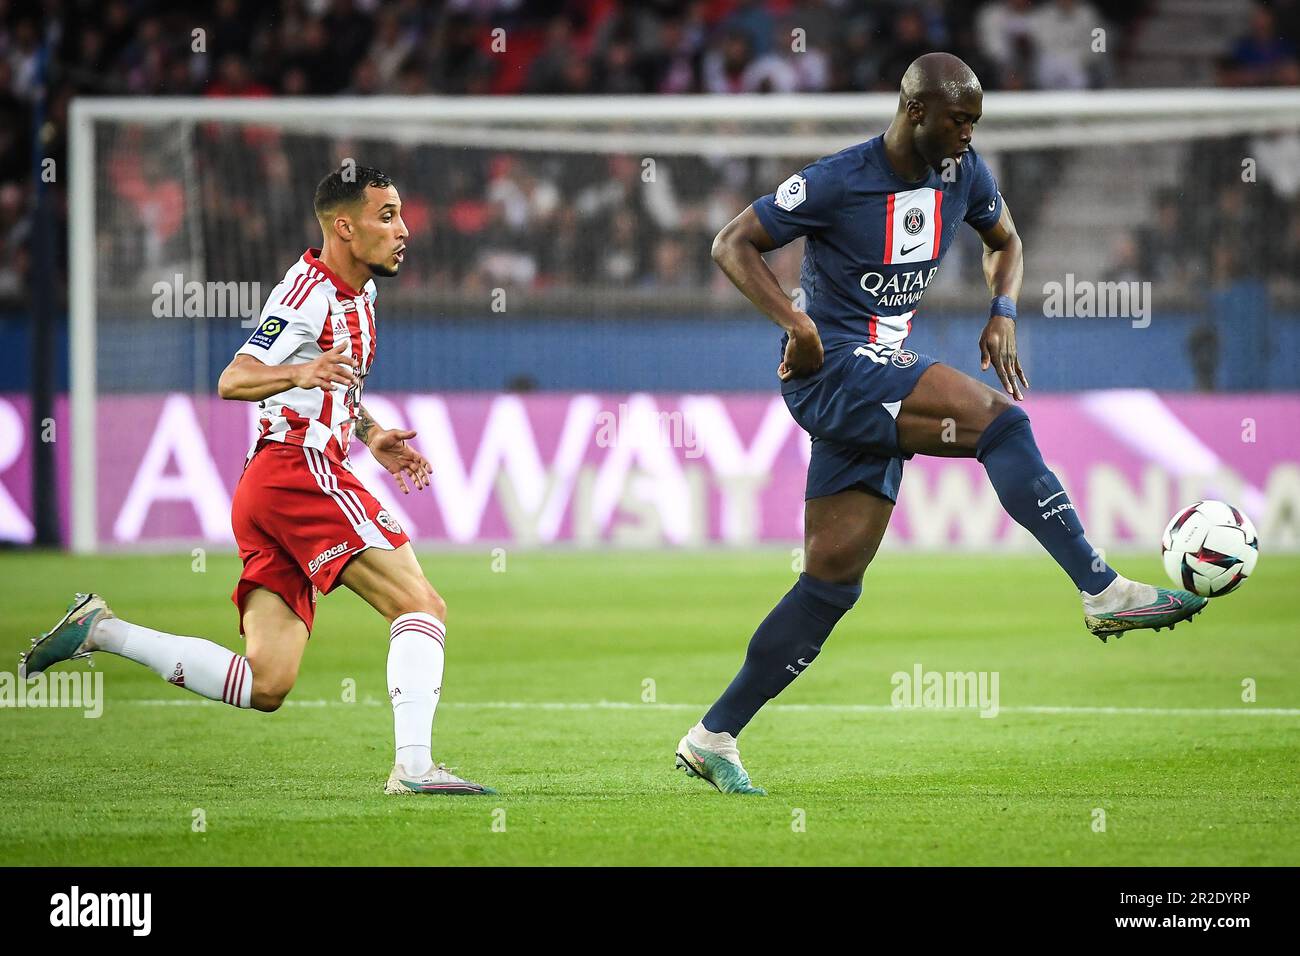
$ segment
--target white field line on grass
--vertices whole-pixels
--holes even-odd
[[[1086,706],[1001,706],[998,713],[1061,715],[1219,716],[1265,716],[1300,717],[1300,708],[1181,708]],[[466,702],[448,701],[440,704],[440,708],[471,709],[576,711],[619,710],[705,712],[708,704],[652,703],[617,701],[510,701]],[[763,709],[792,712],[835,713],[887,713],[897,711],[928,711],[949,712],[979,709],[974,705],[966,707],[895,707],[891,705],[829,704],[771,704]],[[336,700],[285,700],[283,706],[312,707],[389,706],[388,700],[365,698],[352,703]],[[199,706],[218,703],[194,696],[169,699],[131,699],[124,703],[145,706]]]

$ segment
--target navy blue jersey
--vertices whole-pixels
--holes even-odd
[[[880,343],[884,347],[899,347],[909,332],[915,310],[963,220],[981,231],[995,225],[1001,215],[1003,202],[990,169],[972,148],[963,156],[951,183],[932,170],[921,182],[906,182],[892,169],[885,154],[882,135],[812,163],[785,181],[776,191],[755,201],[752,206],[772,240],[780,247],[800,236],[807,236],[801,274],[806,313],[814,320],[825,347],[852,342]]]

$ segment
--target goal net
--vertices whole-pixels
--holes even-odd
[[[762,491],[780,485],[797,506],[806,452],[760,454],[785,434],[755,395],[771,388],[777,340],[710,262],[710,240],[725,222],[809,161],[878,134],[894,115],[895,96],[187,100],[79,99],[72,109],[70,539],[75,549],[229,541],[229,498],[250,437],[250,410],[215,399],[216,377],[251,330],[266,295],[304,248],[320,244],[310,196],[323,174],[348,162],[381,168],[395,179],[412,239],[405,270],[379,286],[380,354],[368,389],[381,411],[423,428],[460,458],[434,462],[443,475],[430,514],[406,513],[422,540],[670,544],[798,538],[798,515],[776,514]],[[974,145],[989,162],[1026,241],[1026,281],[1020,313],[1063,319],[1038,348],[1036,384],[1058,393],[1112,384],[1174,390],[1295,388],[1297,218],[1279,213],[1300,192],[1300,94],[1292,90],[988,94]],[[1225,451],[1202,438],[1191,457],[1170,452],[1159,463],[1170,483],[1143,508],[1115,505],[1114,541],[1145,540],[1154,516],[1170,514],[1182,495],[1221,487],[1267,509],[1266,474],[1230,475]],[[970,355],[986,301],[977,236],[964,229],[926,298],[926,351]],[[602,420],[619,434],[675,429],[681,476],[666,482],[650,468],[608,477],[602,459],[566,454],[576,402],[588,401],[595,443]],[[1140,353],[1172,342],[1180,359],[1165,378],[1107,379],[1088,355]],[[960,543],[964,516],[953,506],[946,528],[905,532],[919,545]],[[784,287],[797,296],[801,242],[769,256]],[[1203,321],[1224,300],[1234,305],[1232,334]],[[659,390],[685,395],[676,413],[641,401]],[[1159,316],[1176,316],[1138,344],[1154,300]],[[1111,323],[1101,340],[1082,324],[1088,308]],[[520,414],[531,422],[531,449],[506,427]],[[1093,413],[1118,420],[1145,399],[1131,395],[1120,409]],[[650,521],[619,519],[649,500]],[[692,452],[714,470],[692,478]]]

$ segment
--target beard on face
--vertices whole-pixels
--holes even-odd
[[[946,168],[945,164],[954,158],[953,154],[958,147],[950,149],[938,142],[925,142],[918,150],[927,164],[934,170],[941,172]]]
[[[367,266],[373,275],[380,277],[392,277],[398,274],[400,264],[393,268],[381,263],[367,263]]]

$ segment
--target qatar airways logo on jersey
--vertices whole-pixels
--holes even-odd
[[[864,291],[877,298],[877,308],[905,308],[915,305],[921,298],[938,269],[938,265],[927,268],[895,273],[888,276],[879,272],[867,272],[862,275],[859,284]]]
[[[169,279],[155,282],[151,289],[153,294],[152,313],[155,318],[240,318],[242,327],[252,328],[260,315],[263,300],[260,282],[222,282],[187,280],[178,272]]]

